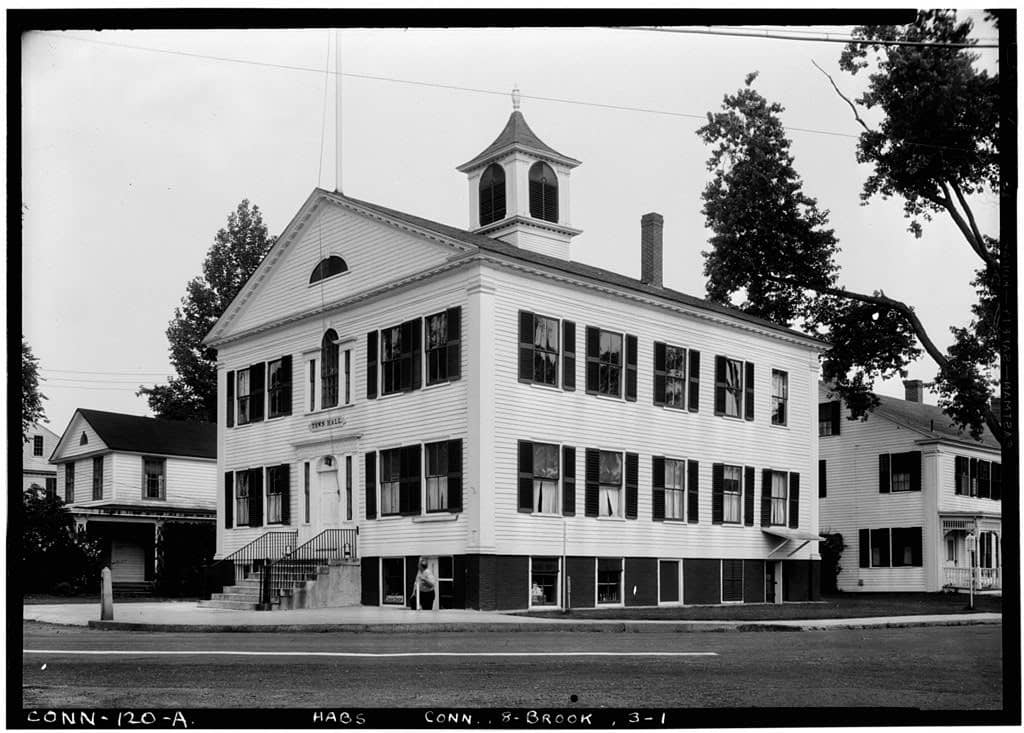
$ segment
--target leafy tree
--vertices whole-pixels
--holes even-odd
[[[876,132],[863,123],[853,102],[844,97],[865,129],[858,146],[859,161],[875,164],[861,197],[865,203],[874,195],[903,197],[912,233],[923,235],[922,223],[940,211],[951,216],[983,263],[973,282],[979,297],[968,328],[952,327],[954,343],[944,352],[935,345],[911,306],[880,291],[860,294],[837,285],[833,255],[838,250],[826,217],[802,191],[778,117],[784,109],[768,102],[750,87],[757,74],[748,75],[746,88],[725,98],[722,113],[708,115],[708,123],[698,131],[705,142],[716,145],[707,166],[715,173],[704,194],[704,212],[714,233],[705,264],[711,298],[725,303],[745,291],[744,309],[788,326],[799,318],[803,327],[831,343],[823,359],[823,377],[859,418],[879,403],[873,389],[875,380],[901,376],[924,349],[939,366],[940,404],[956,423],[978,438],[984,424],[1000,442],[1003,430],[989,406],[998,359],[998,293],[1001,286],[998,241],[980,232],[967,197],[992,189],[998,182],[998,79],[973,69],[974,55],[961,46],[849,44],[840,63],[853,74],[865,66],[868,52],[882,57],[859,104],[880,109],[885,117]],[[907,40],[969,45],[970,22],[958,23],[950,12],[920,12],[915,23],[908,27],[878,26],[857,28],[854,36],[868,40]]]
[[[22,341],[22,401],[21,422],[24,442],[29,442],[31,427],[41,422],[48,422],[42,403],[47,397],[39,392],[38,358],[33,355],[31,348],[23,336]]]
[[[268,235],[259,207],[244,199],[229,216],[227,226],[218,231],[204,261],[202,276],[193,278],[186,286],[186,294],[177,308],[166,332],[170,346],[170,359],[178,375],[170,377],[167,384],[140,388],[137,394],[145,395],[154,414],[160,418],[215,423],[217,410],[216,350],[204,347],[201,342],[273,245],[275,238]]]
[[[102,562],[101,551],[97,543],[75,532],[74,520],[59,497],[38,488],[28,488],[23,493],[22,535],[20,561],[23,590],[41,592],[64,588],[71,593],[98,587]]]

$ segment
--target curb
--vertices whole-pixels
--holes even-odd
[[[991,625],[1001,624],[1001,619],[975,618],[927,621],[890,621],[847,623],[837,620],[832,624],[813,620],[783,624],[771,622],[753,623],[690,622],[682,623],[607,622],[587,623],[457,623],[377,624],[361,623],[339,624],[268,624],[254,625],[210,624],[152,624],[148,623],[90,620],[87,627],[102,630],[189,633],[400,633],[489,632],[523,633],[540,632],[643,633],[772,632],[789,632],[939,626]]]

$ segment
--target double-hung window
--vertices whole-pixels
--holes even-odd
[[[696,382],[697,372],[687,376],[687,349],[659,342],[654,342],[654,388],[653,404],[680,409],[686,409],[688,383],[690,386],[691,403],[695,401],[695,387],[691,385]],[[692,351],[689,358],[691,371],[699,368],[699,352]],[[695,406],[690,404],[691,411],[696,410]]]
[[[684,520],[685,494],[686,490],[685,477],[685,461],[669,459],[665,459],[665,484],[664,488],[665,504],[664,519]]]
[[[270,362],[267,365],[268,418],[283,416],[291,413],[291,356],[286,356]]]
[[[840,434],[840,413],[841,405],[840,401],[833,401],[825,403],[820,403],[818,407],[818,433],[819,437],[831,436]]]
[[[754,420],[754,364],[722,356],[715,356],[715,414]]]
[[[401,449],[381,450],[381,481],[380,486],[381,498],[380,502],[381,510],[381,515],[397,515],[399,511],[399,505],[401,481]]]
[[[461,308],[453,308],[427,317],[425,321],[426,337],[426,357],[427,365],[426,384],[430,385],[460,378],[461,354],[460,350]]]
[[[143,498],[148,499],[156,499],[161,500],[166,498],[165,489],[165,476],[166,462],[164,458],[143,457]]]
[[[771,425],[787,425],[788,417],[788,373],[777,369],[772,369],[771,374],[771,385],[772,389],[771,398]]]
[[[726,465],[723,470],[723,522],[737,524],[742,521],[742,467],[738,466]]]
[[[770,521],[771,525],[785,526],[787,523],[787,511],[789,494],[788,477],[787,472],[773,471],[771,481],[771,517]]]
[[[526,312],[520,312],[520,380],[557,387],[559,354],[559,319]]]
[[[103,500],[104,464],[103,456],[97,456],[93,458],[92,494],[92,500]]]
[[[588,346],[587,360],[588,366],[588,390],[600,394],[617,397],[622,396],[623,341],[622,334],[588,328],[588,341],[593,340],[592,333],[597,332],[597,347],[596,352]]]
[[[617,452],[600,451],[599,485],[599,516],[608,517],[622,517],[622,501],[623,469],[622,454]]]
[[[33,455],[39,457],[43,455],[44,443],[43,436],[37,435],[33,437]]]
[[[532,508],[535,513],[556,514],[560,512],[559,499],[559,449],[557,445],[549,444],[533,443],[533,499]]]
[[[688,513],[690,522],[697,522],[697,462],[683,460],[652,456],[652,519],[656,521],[665,520],[685,521]]]
[[[417,319],[392,327],[381,330],[381,393],[385,395],[420,388],[419,360],[420,348],[419,339],[422,333],[421,319]]]
[[[68,504],[75,502],[75,462],[68,462],[65,467],[65,503]]]
[[[337,332],[330,328],[324,335],[321,345],[321,408],[328,408],[337,406],[339,401],[339,349]]]
[[[267,501],[266,506],[266,524],[287,524],[290,520],[289,513],[290,505],[289,489],[290,479],[290,465],[285,465],[267,467],[266,472]]]
[[[236,372],[237,386],[237,424],[240,425],[248,424],[251,420],[251,398],[250,369],[241,369]]]
[[[250,522],[249,512],[250,496],[249,498],[250,484],[250,475],[248,471],[240,471],[235,474],[235,526],[249,526]]]
[[[448,511],[448,475],[449,471],[448,460],[448,441],[426,444],[426,507],[428,512]]]
[[[918,491],[921,491],[921,451],[916,451],[901,453],[885,453],[879,455],[879,493]]]

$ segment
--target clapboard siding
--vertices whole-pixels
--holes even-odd
[[[217,480],[217,503],[224,504],[223,472],[283,464],[291,465],[292,527],[302,526],[304,462],[311,462],[311,526],[302,530],[303,539],[320,531],[315,463],[326,454],[338,457],[340,481],[344,481],[344,456],[353,457],[353,525],[360,524],[359,553],[365,556],[377,554],[457,554],[465,550],[466,514],[471,510],[472,494],[468,485],[463,485],[463,511],[455,521],[415,521],[410,517],[365,520],[365,453],[407,445],[457,439],[463,439],[463,463],[466,467],[473,453],[466,427],[468,422],[467,383],[468,361],[465,335],[468,309],[466,273],[451,273],[403,290],[399,296],[362,303],[321,317],[310,318],[265,334],[225,345],[220,349],[218,423],[218,435],[221,457]],[[462,308],[463,337],[461,379],[408,392],[371,399],[366,398],[367,333],[458,306]],[[226,372],[286,355],[293,356],[292,415],[226,428]],[[342,350],[351,349],[351,404],[310,413],[306,400],[306,355],[318,350],[324,333],[329,327],[337,330]],[[222,505],[218,507],[218,557],[227,554],[262,534],[267,528],[224,529]],[[311,422],[341,418],[345,424],[313,432]]]
[[[395,281],[442,263],[459,250],[400,230],[388,224],[368,219],[334,205],[325,205],[310,221],[293,242],[281,241],[276,247],[287,248],[270,254],[280,264],[270,268],[251,299],[245,303],[231,325],[232,330],[244,330],[290,314],[301,312],[378,287],[384,280]],[[310,285],[308,279],[318,263],[330,254],[340,256],[348,266],[347,272]]]
[[[782,340],[570,286],[503,271],[492,272],[496,285],[493,343],[486,346],[495,353],[495,523],[499,552],[510,554],[528,551],[540,554],[561,552],[564,523],[572,554],[611,554],[661,556],[668,545],[686,557],[761,557],[774,543],[757,527],[711,525],[711,465],[716,462],[800,472],[803,478],[799,527],[812,530],[810,500],[816,477],[817,456],[812,443],[810,398],[816,378],[809,349]],[[577,513],[575,517],[534,516],[518,512],[516,484],[518,440],[546,442],[576,446]],[[576,390],[572,392],[518,382],[518,311],[523,309],[576,322]],[[590,519],[583,514],[585,448],[639,453],[638,520]],[[585,393],[585,334],[587,325],[638,336],[638,399],[634,403]],[[654,454],[699,461],[700,499],[699,523],[652,522],[651,458]],[[653,344],[656,340],[701,351],[700,408],[697,414],[653,405]],[[721,354],[755,363],[755,421],[714,416],[714,356]],[[770,426],[770,374],[772,367],[789,372],[789,426]],[[817,548],[806,547],[797,555],[808,558]]]
[[[35,481],[45,488],[44,476],[55,476],[55,466],[48,461],[56,447],[59,439],[51,430],[39,425],[33,425],[30,429],[28,442],[23,443],[22,452],[22,472],[37,477]],[[41,436],[43,445],[42,454],[37,457],[34,453],[34,436]],[[31,482],[25,484],[26,489]]]
[[[61,439],[53,458],[55,462],[69,458],[96,453],[105,450],[106,446],[96,432],[80,414],[76,413]],[[84,431],[87,439],[86,444],[81,445],[81,437]]]
[[[975,449],[965,446],[942,446],[937,456],[937,472],[939,488],[938,507],[940,511],[963,511],[970,512],[1001,513],[1001,500],[960,495],[955,494],[955,457],[961,456],[1002,463],[1001,453],[988,449]]]

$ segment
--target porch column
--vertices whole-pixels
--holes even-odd
[[[163,534],[164,520],[156,520],[154,531],[154,582],[158,581],[163,561]]]

